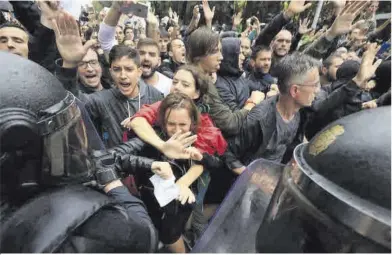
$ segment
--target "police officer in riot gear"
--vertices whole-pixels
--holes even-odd
[[[91,151],[103,149],[100,140],[81,103],[69,92],[65,90],[60,82],[44,68],[32,62],[10,53],[0,52],[0,155],[1,241],[0,252],[32,253],[51,252],[81,253],[102,252],[152,252],[156,250],[158,239],[155,229],[141,200],[133,196],[121,182],[121,162],[115,161],[115,157],[107,156],[93,159]],[[94,187],[88,186],[95,183]]]
[[[351,252],[382,253],[391,251],[391,144],[390,107],[382,107],[375,109],[362,111],[338,120],[326,127],[320,132],[307,144],[298,145],[293,154],[296,162],[293,168],[288,167],[284,170],[280,184],[277,188],[256,237],[256,251],[261,252]]]
[[[351,252],[382,253],[391,252],[391,106],[383,106],[375,109],[364,110],[337,120],[322,130],[308,143],[297,145],[293,155],[294,161],[285,166],[263,159],[259,159],[251,163],[239,177],[206,230],[191,252],[200,253],[206,252],[247,253],[300,253],[304,252],[321,253]]]

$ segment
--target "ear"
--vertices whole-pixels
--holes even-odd
[[[326,67],[322,67],[321,70],[322,74],[325,75],[327,74],[328,70]]]
[[[169,51],[168,54],[170,57],[173,57],[173,52],[171,51]]]
[[[162,61],[161,58],[162,57],[159,57],[158,62],[158,66],[161,66]]]
[[[251,67],[254,68],[255,67],[255,63],[254,59],[251,58],[250,63]]]
[[[299,87],[296,85],[292,85],[291,87],[290,85],[289,93],[292,98],[297,98],[299,91]]]
[[[137,74],[139,78],[141,77],[143,72],[142,73],[142,68],[141,65],[138,69],[137,67]]]
[[[195,100],[199,98],[200,98],[200,92],[198,89],[196,92],[196,95],[191,99]]]

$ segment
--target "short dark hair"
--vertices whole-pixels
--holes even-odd
[[[160,38],[170,38],[170,34],[166,31],[166,29],[161,27],[159,30]]]
[[[109,62],[110,66],[112,65],[113,61],[114,61],[125,56],[133,60],[137,67],[140,67],[140,57],[138,51],[132,48],[125,45],[115,45],[111,50],[109,54]]]
[[[141,47],[146,46],[153,46],[157,48],[157,49],[159,53],[159,46],[157,42],[150,38],[143,38],[138,41],[137,47],[138,51]]]
[[[220,39],[218,34],[215,33],[210,29],[206,27],[201,27],[197,29],[189,36],[185,46],[186,46],[186,53],[188,61],[192,64],[200,60],[198,59],[200,58],[214,53],[219,44]]]
[[[328,68],[332,65],[333,60],[336,58],[341,58],[341,54],[335,53],[337,54],[333,54],[331,55],[322,62],[323,67]]]
[[[211,82],[211,78],[204,74],[204,72],[197,67],[192,65],[184,65],[180,66],[176,72],[176,73],[181,70],[187,71],[191,73],[195,81],[195,86],[196,90],[198,90],[200,95],[200,99],[204,97],[207,94],[209,86]]]
[[[0,25],[0,29],[9,27],[12,28],[17,28],[22,30],[23,31],[29,36],[29,34],[27,30],[22,26],[16,23],[12,22],[8,22]]]
[[[173,41],[178,40],[182,41],[182,39],[176,38],[172,39],[167,45],[167,51],[172,51],[172,47],[171,49],[172,43]]]
[[[191,98],[186,95],[182,93],[171,93],[165,97],[162,101],[158,111],[158,122],[162,129],[162,130],[166,131],[165,126],[167,121],[166,114],[166,110],[181,109],[186,109],[188,112],[192,122],[191,125],[191,131],[196,133],[200,122],[200,114],[198,109]]]
[[[269,47],[264,45],[260,45],[255,47],[252,49],[251,59],[256,60],[259,53],[263,51],[271,52],[273,50]]]
[[[278,87],[281,94],[287,94],[292,84],[296,83],[299,84],[306,78],[306,74],[313,68],[317,68],[318,69],[320,65],[319,61],[312,57],[308,55],[297,52],[287,55],[280,60],[275,69],[276,76],[278,80]]]
[[[132,30],[132,31],[135,35],[134,30],[132,27],[128,27],[126,26],[123,31],[123,32],[125,35],[127,30]]]

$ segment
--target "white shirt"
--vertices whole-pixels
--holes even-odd
[[[158,81],[156,85],[154,87],[162,93],[163,93],[165,97],[170,93],[170,91],[172,84],[172,79],[169,78],[162,74],[158,72],[156,72],[158,75]]]

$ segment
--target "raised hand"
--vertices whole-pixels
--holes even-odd
[[[237,14],[233,15],[233,26],[236,27],[240,25],[242,21],[242,11],[238,12]]]
[[[82,59],[87,52],[88,49],[98,42],[91,40],[85,43],[85,45],[82,44],[82,39],[80,35],[78,26],[75,19],[71,15],[67,13],[61,12],[53,22],[53,26],[56,38],[57,47],[63,59],[63,66],[68,68],[75,67]]]
[[[173,12],[171,6],[168,11],[168,15],[171,20],[173,17]]]
[[[159,20],[158,22],[158,18],[155,15],[153,10],[151,9],[148,13],[148,15],[146,21],[147,24],[153,26],[158,26]]]
[[[346,4],[346,0],[334,0],[330,1],[332,2],[335,9],[335,15],[339,15],[342,10]]]
[[[206,18],[206,23],[212,22],[214,16],[215,10],[215,5],[211,11],[211,9],[207,0],[203,0],[202,2],[204,14],[205,20]]]
[[[382,60],[378,60],[373,64],[374,59],[381,46],[378,46],[377,43],[371,43],[373,44],[369,44],[366,51],[363,55],[362,60],[359,71],[353,80],[360,88],[365,89],[366,89],[367,85],[367,82],[374,74],[379,65],[381,64]]]
[[[306,34],[312,31],[313,30],[312,28],[308,28],[309,24],[310,24],[310,20],[308,20],[308,18],[303,19],[305,20],[300,20],[299,22],[299,26],[298,33],[302,35]]]
[[[53,22],[59,14],[62,9],[60,6],[60,1],[55,1],[51,0],[53,1],[37,1],[38,8],[41,10],[41,15],[40,20],[41,18],[41,24],[47,27],[48,28],[53,29]]]
[[[159,176],[164,179],[169,179],[173,176],[173,172],[171,167],[169,163],[168,162],[164,162],[154,161],[152,164],[151,168],[152,172],[153,172]]]
[[[311,3],[307,3],[305,6],[305,0],[291,0],[287,10],[285,12],[285,16],[289,18],[291,18],[300,13],[301,13],[312,6],[312,4]]]
[[[178,24],[179,20],[179,15],[175,12],[173,12],[173,16],[172,20],[175,25],[178,25],[179,23]]]
[[[199,13],[199,6],[197,5],[195,5],[193,9],[193,17],[191,18],[196,19],[198,17]]]
[[[190,146],[196,141],[197,137],[196,135],[192,135],[192,134],[193,133],[189,132],[183,134],[180,132],[175,133],[170,139],[165,142],[160,149],[160,150],[163,154],[169,158],[174,159],[188,159],[190,158],[190,154],[186,152],[186,148]]]
[[[326,35],[329,38],[334,38],[338,36],[346,34],[359,25],[358,22],[354,25],[353,26],[353,22],[357,16],[361,13],[361,11],[365,9],[369,3],[366,1],[354,1],[353,3],[347,4],[340,14],[337,17],[331,27],[327,30]]]
[[[121,11],[122,8],[126,8],[127,7],[135,2],[134,0],[122,0],[118,1],[113,1],[112,4],[111,8],[112,8],[118,11],[118,12],[122,12]]]

